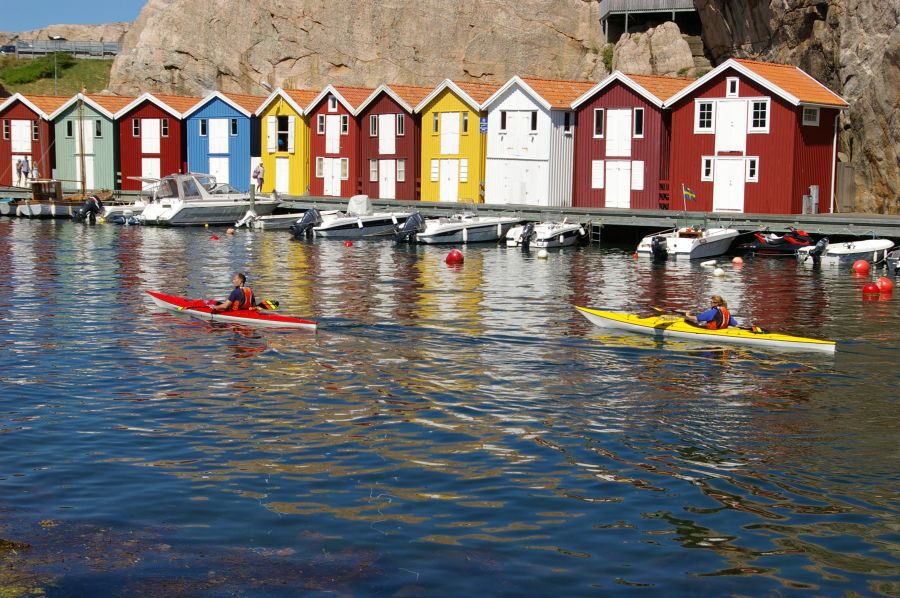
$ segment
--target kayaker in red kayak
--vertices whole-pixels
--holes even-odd
[[[232,281],[234,288],[225,302],[211,306],[212,313],[236,310],[242,310],[251,309],[256,307],[256,301],[251,289],[246,286],[246,276],[239,272],[234,274]]]
[[[726,301],[720,295],[712,295],[710,299],[711,307],[705,311],[698,314],[686,313],[684,317],[685,321],[694,325],[712,330],[716,330],[731,327],[737,327],[738,323],[734,317],[730,315]]]

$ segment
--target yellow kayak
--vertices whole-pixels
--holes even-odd
[[[618,312],[598,310],[576,306],[580,313],[595,325],[605,328],[612,328],[661,337],[671,337],[708,342],[719,342],[785,349],[834,353],[836,341],[823,340],[776,333],[762,333],[740,328],[727,328],[719,330],[710,330],[692,325],[684,321],[683,317],[672,315],[641,317],[637,315]]]

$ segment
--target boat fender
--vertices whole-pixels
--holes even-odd
[[[711,267],[716,265],[716,260],[709,260],[707,261],[701,262],[701,266],[707,267]]]

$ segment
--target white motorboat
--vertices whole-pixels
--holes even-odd
[[[214,177],[206,174],[189,173],[167,175],[149,190],[151,195],[141,213],[137,217],[141,224],[179,226],[211,224],[216,225],[232,224],[246,216],[251,207],[256,215],[264,215],[271,214],[280,202],[276,199],[264,196],[257,196],[251,204],[250,194],[240,192],[225,183],[217,183]]]
[[[556,248],[574,245],[580,241],[587,238],[587,232],[582,224],[568,222],[564,219],[563,221],[546,221],[538,223],[531,222],[514,226],[508,230],[505,237],[507,246],[512,247],[520,246],[526,249],[530,247],[539,248]]]
[[[465,211],[446,217],[425,219],[418,211],[408,219],[405,226],[396,228],[395,237],[396,242],[410,242],[427,244],[495,242],[504,237],[511,227],[521,222],[521,218],[500,216],[479,216],[473,212]]]
[[[328,238],[347,239],[391,235],[397,226],[405,223],[410,214],[409,212],[377,212],[373,210],[369,197],[365,195],[357,195],[350,198],[346,211],[329,210],[321,212],[315,209],[310,209],[289,227],[296,239],[305,236],[320,236]]]
[[[638,255],[649,256],[659,259],[670,257],[696,259],[700,259],[718,256],[728,251],[733,240],[740,234],[738,230],[729,228],[704,228],[696,226],[689,226],[656,233],[644,237],[640,242],[637,248]]]
[[[900,273],[900,248],[895,250],[891,251],[886,255],[886,261],[888,273],[893,276],[898,276]]]
[[[893,241],[886,239],[869,239],[840,243],[830,243],[827,238],[823,238],[814,246],[801,247],[798,251],[798,258],[802,262],[806,262],[813,257],[812,264],[820,261],[825,264],[838,265],[850,265],[857,260],[865,260],[871,262],[878,262],[884,260],[887,256],[889,251],[894,245]]]

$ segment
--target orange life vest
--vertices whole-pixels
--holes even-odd
[[[711,330],[728,328],[731,316],[728,309],[724,307],[718,306],[717,307],[718,312],[717,317],[707,323],[707,328]]]
[[[241,291],[243,292],[243,300],[240,302],[232,302],[231,309],[234,310],[245,310],[253,308],[253,295],[252,290],[248,287],[241,287]]]

